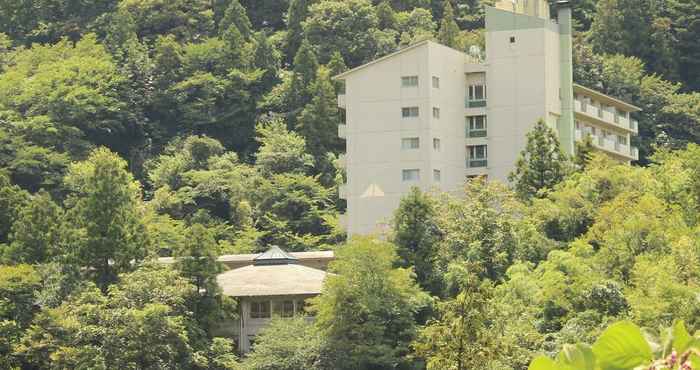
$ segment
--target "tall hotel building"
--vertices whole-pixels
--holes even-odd
[[[341,219],[350,235],[375,233],[385,229],[402,197],[414,186],[427,190],[457,191],[463,187],[466,178],[484,175],[491,179],[505,182],[526,142],[526,135],[540,118],[556,131],[565,153],[573,154],[575,142],[589,134],[595,148],[621,161],[629,162],[638,159],[637,148],[630,146],[630,137],[638,133],[637,122],[630,116],[640,108],[574,83],[572,76],[572,15],[567,1],[556,4],[556,18],[551,18],[547,0],[504,0],[486,10],[486,60],[430,41],[421,42],[336,76],[345,83],[345,93],[338,96],[338,105],[346,111],[346,123],[338,128],[338,135],[346,140],[346,153],[340,159],[347,172],[347,183],[340,187],[341,198],[347,199],[347,212]]]

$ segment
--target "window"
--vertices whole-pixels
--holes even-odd
[[[623,145],[627,145],[627,136],[617,135],[618,143]]]
[[[417,87],[418,85],[418,76],[403,76],[402,78],[401,76],[401,81],[402,87]]]
[[[413,137],[411,138],[402,138],[402,144],[401,146],[402,150],[418,149],[419,147],[419,138],[417,137]]]
[[[419,108],[417,107],[405,107],[403,108],[402,109],[402,117],[405,118],[414,117],[418,117],[419,115]]]
[[[433,106],[432,111],[433,118],[439,119],[440,117],[440,108],[434,107]]]
[[[411,181],[418,181],[420,176],[419,175],[419,169],[404,169],[402,172],[402,179],[404,182]]]
[[[516,40],[514,36],[511,36],[510,39],[510,43],[515,43],[515,39]]]
[[[440,182],[441,180],[441,171],[436,169],[434,169],[433,172],[433,180],[436,182]]]
[[[476,100],[484,100],[485,98],[485,89],[484,85],[470,85],[469,88],[469,100],[473,101]]]
[[[274,315],[287,318],[294,316],[294,302],[291,300],[286,300],[282,301],[274,301]]]
[[[440,88],[440,81],[439,77],[433,76],[432,79],[432,87],[438,89]]]
[[[485,115],[481,115],[477,116],[467,116],[467,137],[483,137],[487,136],[487,119]]]
[[[482,167],[487,167],[487,145],[475,145],[467,147],[467,153],[468,157],[467,161],[467,165],[469,168]]]
[[[256,302],[250,302],[250,318],[270,318],[270,301],[258,301]]]
[[[441,147],[441,143],[439,138],[434,138],[433,141],[433,146],[434,150],[439,151],[440,151]]]
[[[308,305],[306,301],[304,300],[300,300],[296,301],[296,313],[299,314],[312,314],[312,312],[307,312],[307,310],[306,309]]]

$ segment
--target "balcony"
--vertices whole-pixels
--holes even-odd
[[[346,134],[347,129],[347,125],[345,124],[341,124],[339,125],[338,126],[338,137],[344,139],[348,138],[347,137],[347,132]]]
[[[348,229],[348,219],[347,214],[339,214],[338,217],[338,224],[341,229],[345,231],[349,230]]]
[[[629,126],[630,130],[634,131],[636,134],[638,131],[638,121],[633,119],[632,118],[629,122]]]
[[[482,138],[487,136],[487,131],[486,129],[478,130],[471,130],[467,129],[467,135],[465,135],[469,138]]]
[[[587,120],[596,124],[618,129],[622,129],[634,133],[638,133],[636,120],[630,120],[627,118],[605,109],[595,106],[588,102],[584,102],[579,100],[574,100],[574,109],[575,115],[577,115],[583,120]]]
[[[347,199],[348,195],[347,184],[342,184],[338,186],[339,198],[342,199]]]
[[[487,159],[483,158],[484,159],[467,159],[466,163],[466,167],[469,168],[478,168],[487,167],[488,164]]]
[[[472,100],[466,99],[465,102],[465,107],[468,108],[479,108],[486,107],[487,103],[485,99],[477,100]]]
[[[638,149],[629,145],[620,143],[616,140],[590,134],[590,132],[584,131],[577,129],[575,132],[576,141],[581,141],[584,136],[589,136],[594,147],[599,150],[603,151],[616,157],[623,157],[627,160],[638,160]]]
[[[346,95],[344,94],[339,94],[337,97],[337,103],[339,108],[346,108]]]
[[[345,154],[340,154],[338,158],[338,166],[341,168],[346,169],[347,167],[347,155]]]

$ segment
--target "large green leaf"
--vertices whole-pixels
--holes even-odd
[[[593,352],[597,360],[601,370],[627,370],[651,362],[653,358],[651,348],[644,338],[639,327],[628,321],[623,321],[611,325],[602,334],[593,346]]]
[[[673,329],[673,349],[680,353],[684,352],[693,339],[687,330],[682,320],[675,322]]]
[[[558,370],[559,368],[553,360],[548,357],[544,356],[539,356],[533,360],[529,365],[528,370]]]
[[[569,366],[573,369],[580,370],[595,370],[595,356],[590,346],[583,344],[568,345],[567,343],[557,357],[557,362],[560,364]]]

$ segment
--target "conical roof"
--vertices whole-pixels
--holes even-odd
[[[292,256],[277,246],[271,246],[267,251],[254,258],[253,265],[273,265],[294,264],[298,263],[298,259]]]

